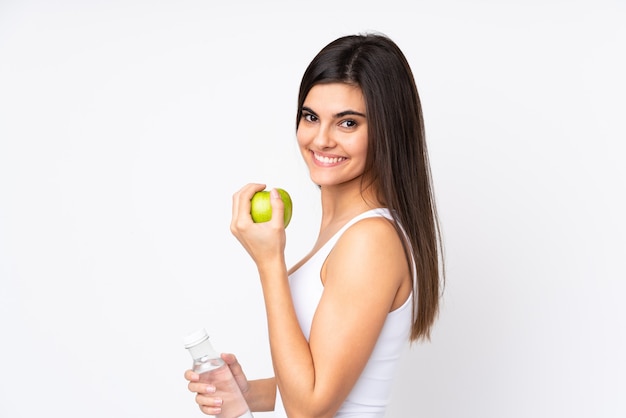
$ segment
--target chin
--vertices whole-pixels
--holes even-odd
[[[360,176],[349,178],[338,178],[334,176],[333,177],[327,176],[314,176],[310,176],[311,181],[319,187],[329,187],[333,186],[346,185],[350,183],[359,182],[361,181]]]
[[[313,183],[320,187],[330,186],[335,185],[340,183],[335,180],[332,180],[318,176],[311,176],[310,178]]]

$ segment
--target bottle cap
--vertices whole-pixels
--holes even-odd
[[[208,339],[209,337],[207,330],[203,328],[192,333],[188,335],[184,339],[184,345],[187,349],[196,345]]]

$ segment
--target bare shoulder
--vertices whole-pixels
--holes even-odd
[[[346,271],[359,272],[358,281],[380,281],[381,276],[386,278],[385,282],[393,287],[398,285],[403,278],[408,274],[408,267],[401,239],[392,222],[384,217],[374,217],[360,220],[346,230],[339,240],[327,259],[327,272],[342,271],[346,277]],[[332,278],[332,273],[327,277]]]
[[[363,219],[357,222],[345,231],[341,238],[337,242],[337,248],[348,247],[353,249],[357,248],[361,251],[366,250],[380,252],[389,252],[396,253],[398,249],[403,254],[403,249],[402,242],[392,222],[388,219],[381,216]]]

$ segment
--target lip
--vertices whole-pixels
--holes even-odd
[[[348,158],[340,156],[334,155],[325,154],[316,152],[311,150],[312,160],[316,165],[326,167],[330,167],[339,165],[344,162],[348,160]]]

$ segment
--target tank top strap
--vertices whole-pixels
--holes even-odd
[[[334,234],[334,235],[324,246],[329,248],[333,248],[336,243],[346,230],[359,221],[364,219],[376,217],[384,217],[390,220],[393,220],[389,209],[385,208],[375,208],[362,213],[358,215],[353,218],[340,228],[338,232]]]
[[[325,246],[328,245],[328,248],[333,248],[336,243],[346,230],[357,222],[363,219],[375,217],[384,217],[389,220],[394,221],[391,211],[387,208],[375,208],[362,213],[358,215],[345,224],[329,241]],[[417,290],[417,277],[415,260],[411,257],[411,261],[413,273],[412,277],[413,283],[413,288]],[[404,228],[400,224],[400,229],[402,232],[404,240],[410,251],[412,247]]]

